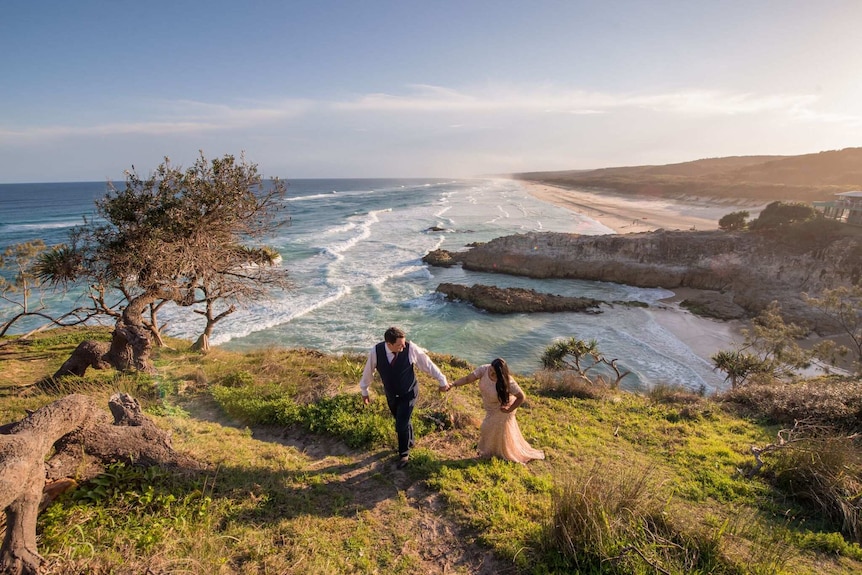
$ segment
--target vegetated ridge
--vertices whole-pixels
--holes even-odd
[[[862,147],[837,150],[794,156],[739,156],[703,159],[676,164],[617,167],[589,170],[529,172],[512,174],[512,178],[568,188],[594,188],[629,194],[639,194],[660,197],[692,196],[730,198],[747,198],[760,200],[811,201],[830,199],[836,193],[862,188]]]
[[[776,458],[776,431],[810,414],[848,435],[859,431],[860,383],[830,378],[802,385],[770,384],[745,387],[715,399],[665,387],[641,397],[546,374],[517,375],[530,400],[517,412],[524,435],[547,451],[548,459],[525,466],[475,457],[481,399],[474,387],[460,388],[444,395],[432,392],[434,380],[424,374],[414,417],[417,441],[408,469],[394,467],[392,422],[379,383],[374,383],[375,402],[363,408],[355,385],[365,358],[361,355],[330,355],[310,350],[269,349],[242,354],[215,348],[203,355],[192,351],[190,342],[171,340],[154,352],[158,374],[97,373],[40,386],[80,341],[111,336],[107,330],[60,329],[37,334],[32,341],[10,339],[0,351],[5,366],[0,376],[0,422],[16,421],[75,389],[99,399],[124,388],[140,399],[146,414],[171,435],[176,449],[204,465],[187,473],[123,465],[59,498],[39,515],[39,550],[46,559],[43,575],[129,573],[456,573],[461,574],[672,573],[848,575],[861,572],[862,556],[858,541],[858,516],[836,514],[829,501],[857,511],[858,467],[851,438],[793,438]],[[451,381],[476,367],[453,356],[432,355]],[[830,499],[806,497],[821,479],[832,479]],[[751,446],[761,446],[765,472],[755,474]],[[813,451],[830,454],[808,477]],[[620,554],[619,545],[630,545],[636,552]]]

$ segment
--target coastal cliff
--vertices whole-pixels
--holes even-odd
[[[815,294],[826,288],[857,283],[862,275],[862,245],[857,238],[809,238],[805,241],[791,241],[786,237],[746,232],[707,231],[659,231],[643,233],[587,236],[549,232],[520,234],[502,237],[461,252],[433,251],[423,259],[431,265],[462,265],[463,269],[544,278],[565,278],[615,282],[634,286],[673,289],[685,287],[712,291],[697,303],[720,317],[754,316],[775,300],[779,302],[786,321],[804,325],[819,332],[830,332],[835,328],[803,301],[802,293]]]

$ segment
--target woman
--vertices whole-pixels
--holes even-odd
[[[451,387],[456,387],[478,380],[486,415],[481,425],[479,447],[480,456],[485,457],[496,456],[524,464],[535,459],[544,459],[544,453],[531,447],[522,435],[515,417],[515,410],[525,401],[525,395],[514,379],[510,376],[508,366],[502,358],[496,358],[489,364],[482,365],[469,374],[453,382]]]

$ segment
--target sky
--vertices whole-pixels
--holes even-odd
[[[123,180],[124,171],[133,167],[144,177],[168,156],[174,165],[190,166],[202,151],[207,158],[242,154],[266,176],[286,179],[376,177],[467,177],[518,172],[667,164],[713,157],[749,155],[793,155],[862,146],[862,0],[725,0],[712,2],[660,0],[244,0],[74,0],[3,0],[0,16],[0,183]]]

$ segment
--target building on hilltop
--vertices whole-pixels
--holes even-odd
[[[857,190],[837,193],[835,199],[830,201],[814,202],[814,208],[821,211],[826,218],[854,225],[858,225],[862,226],[862,191]]]

